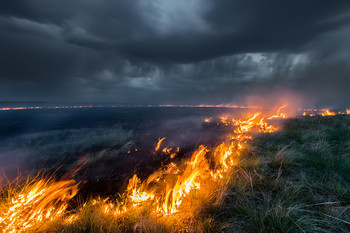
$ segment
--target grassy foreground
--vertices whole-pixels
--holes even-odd
[[[271,134],[266,134],[257,138],[246,151],[246,157],[233,179],[231,186],[225,195],[225,199],[222,205],[212,213],[213,223],[210,227],[222,227],[224,232],[350,232],[350,117],[342,115],[329,117],[307,117],[286,120],[282,131]],[[208,231],[219,231],[219,228],[202,229]]]
[[[67,223],[59,219],[42,228],[54,232],[350,232],[350,116],[340,116],[326,117],[306,117],[285,120],[281,131],[269,134],[262,134],[254,139],[245,150],[240,163],[227,179],[217,187],[208,200],[200,200],[201,205],[188,211],[187,215],[177,214],[168,217],[150,218],[145,209],[134,208],[133,213],[116,218],[111,214],[103,214],[99,210],[115,203],[109,200],[98,200],[82,201],[85,205],[78,214],[74,209],[70,211],[80,218]],[[39,228],[37,232],[48,232]],[[123,196],[118,198],[123,202]]]

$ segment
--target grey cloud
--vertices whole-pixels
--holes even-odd
[[[0,99],[14,99],[105,102],[124,104],[207,104],[238,102],[253,93],[265,94],[276,90],[288,89],[322,104],[345,106],[350,99],[345,87],[349,85],[350,59],[350,1],[289,1],[229,0],[211,1],[207,0],[179,1],[166,0],[140,1],[110,1],[81,0],[43,1],[5,0],[0,3],[0,72],[1,90]]]

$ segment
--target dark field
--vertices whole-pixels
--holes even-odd
[[[215,125],[203,124],[204,119],[210,117],[216,117],[226,114],[236,115],[248,111],[239,109],[207,108],[177,108],[97,108],[75,109],[51,109],[0,111],[0,126],[1,130],[0,153],[0,168],[10,180],[20,175],[25,176],[34,174],[42,169],[50,173],[55,171],[58,176],[62,175],[81,166],[80,171],[75,174],[75,178],[85,182],[85,189],[89,194],[93,192],[110,194],[125,188],[125,182],[135,173],[142,177],[147,175],[161,165],[162,159],[151,155],[159,138],[166,137],[163,145],[169,147],[181,147],[180,152],[184,157],[186,153],[193,151],[199,144],[213,145],[219,142],[224,133],[225,129]]]
[[[246,110],[211,108],[97,108],[93,109],[37,110],[0,112],[1,136],[1,168],[9,178],[15,178],[20,173],[25,176],[36,174],[41,168],[49,172],[56,171],[57,176],[72,175],[78,181],[82,181],[79,196],[84,199],[91,195],[114,195],[125,190],[127,180],[135,173],[142,179],[168,162],[157,154],[153,154],[158,138],[165,137],[164,146],[181,148],[177,159],[183,159],[202,143],[213,147],[228,133],[226,128],[212,123],[206,124],[202,121],[208,117],[216,117],[226,114],[238,115]],[[242,161],[216,202],[207,205],[200,209],[195,219],[196,223],[190,231],[204,232],[350,232],[350,117],[346,115],[305,117],[281,120],[281,130],[274,133],[259,134],[245,149]],[[154,221],[127,219],[114,228],[106,222],[89,222],[89,227],[74,225],[66,232],[91,232],[126,231],[134,229],[144,232],[162,232],[177,231],[171,226]],[[93,218],[87,212],[86,219]]]

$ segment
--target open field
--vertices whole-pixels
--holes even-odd
[[[332,117],[306,117],[286,120],[281,131],[271,134],[262,135],[252,142],[251,146],[246,151],[247,156],[240,168],[225,196],[224,204],[213,214],[215,222],[222,222],[228,224],[228,230],[235,232],[350,232],[350,118],[346,116],[334,116]]]
[[[33,229],[38,232],[175,232],[179,231],[200,232],[350,232],[350,119],[348,115],[304,117],[278,120],[279,131],[254,133],[253,139],[239,141],[235,146],[242,142],[243,147],[237,155],[239,160],[232,160],[232,166],[221,173],[224,178],[212,181],[203,177],[199,193],[194,182],[192,189],[185,198],[181,199],[186,206],[164,214],[164,209],[154,213],[152,208],[157,202],[142,199],[142,205],[131,201],[129,191],[123,192],[129,187],[136,188],[162,167],[171,168],[172,160],[180,171],[187,171],[189,158],[197,153],[201,144],[207,145],[208,151],[218,147],[220,142],[225,139],[232,129],[224,124],[217,124],[214,119],[210,123],[203,122],[206,117],[214,118],[223,114],[223,110],[158,109],[148,110],[125,110],[116,113],[106,109],[107,113],[66,111],[59,117],[51,111],[41,116],[47,121],[39,121],[33,112],[30,118],[37,121],[27,121],[19,117],[14,120],[8,116],[1,146],[2,169],[11,173],[15,171],[10,165],[14,163],[21,171],[22,176],[35,176],[40,169],[46,169],[47,176],[56,170],[55,177],[39,186],[49,189],[57,184],[57,179],[67,182],[69,177],[80,184],[60,183],[63,197],[67,191],[72,197],[67,203],[58,196],[55,200],[66,212],[56,212],[57,218]],[[6,179],[2,179],[1,210],[6,211],[6,203],[20,193],[34,187],[37,183],[29,181],[24,186],[22,180],[12,181],[10,187],[6,185]],[[160,149],[181,147],[173,160],[154,150],[158,139],[162,136],[166,137]],[[209,159],[210,163],[202,162],[199,170],[219,171],[214,169],[215,163]],[[140,197],[151,199],[150,193],[141,193]],[[161,173],[169,178],[165,181],[172,182],[177,177],[171,178],[169,174]],[[130,179],[136,173],[140,179]],[[202,159],[212,156],[210,151]],[[42,180],[40,176],[33,181]],[[229,114],[239,114],[233,111]]]

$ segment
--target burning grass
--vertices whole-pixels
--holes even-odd
[[[310,231],[345,232],[349,229],[349,181],[346,175],[350,168],[349,155],[345,148],[350,148],[349,128],[342,128],[349,121],[347,117],[333,126],[326,125],[331,119],[325,119],[326,123],[321,124],[324,118],[318,121],[313,118],[287,120],[283,130],[274,134],[268,134],[279,130],[279,125],[271,125],[277,118],[286,118],[281,107],[276,114],[265,115],[261,113],[250,114],[245,118],[239,119],[224,117],[218,124],[226,125],[231,131],[224,142],[219,143],[214,147],[201,145],[190,156],[173,160],[177,155],[171,153],[179,149],[162,147],[165,138],[160,138],[152,154],[162,153],[171,160],[142,180],[136,174],[129,180],[126,191],[117,196],[107,198],[95,197],[83,201],[74,209],[68,209],[70,201],[76,193],[77,185],[72,181],[67,180],[59,181],[34,179],[15,189],[9,189],[7,196],[3,195],[1,202],[0,226],[7,226],[2,232],[22,232],[30,231],[85,232],[119,232],[131,231],[154,232],[172,232],[185,231],[208,232],[228,231],[239,232],[306,232]],[[34,203],[31,208],[21,207],[20,211],[8,218],[18,197],[27,197],[33,190],[46,196],[40,199],[40,195],[31,199]],[[338,138],[333,135],[332,127],[339,127],[346,137]],[[33,222],[31,216],[38,213],[45,224]],[[52,186],[60,197],[42,192]],[[46,199],[51,200],[39,205],[43,210],[38,212],[36,204]],[[330,166],[325,168],[318,165],[320,159]],[[53,207],[57,214],[47,214]],[[316,128],[322,132],[313,135]],[[217,124],[210,121],[205,124]],[[23,228],[28,225],[32,228]]]
[[[72,180],[56,181],[50,177],[47,178],[38,176],[29,180],[22,184],[15,185],[11,184],[5,188],[2,194],[0,209],[0,227],[3,232],[30,232],[41,231],[41,229],[46,229],[50,227],[54,221],[61,220],[63,216],[67,215],[68,202],[77,194],[78,190],[76,182]]]

